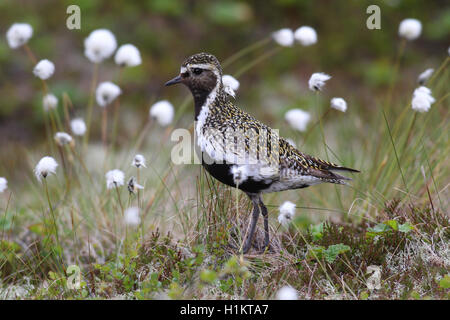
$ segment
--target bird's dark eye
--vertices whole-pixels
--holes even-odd
[[[192,69],[192,72],[196,75],[197,75],[201,74],[203,70],[200,68],[196,68]]]

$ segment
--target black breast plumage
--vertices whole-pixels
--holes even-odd
[[[202,164],[206,171],[210,174],[216,179],[225,184],[234,187],[236,187],[231,170],[233,165],[224,163],[216,163],[208,164],[204,162]],[[238,186],[239,189],[247,193],[259,193],[264,190],[270,187],[273,181],[266,181],[268,180],[260,181],[255,181],[252,177],[248,177],[245,181]]]

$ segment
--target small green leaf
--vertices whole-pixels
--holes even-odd
[[[439,286],[444,289],[449,289],[450,287],[450,274],[448,274],[444,276],[439,282]]]
[[[367,230],[370,232],[378,234],[384,233],[389,231],[392,230],[390,226],[383,223],[380,223],[375,226],[376,227],[370,228],[370,226]]]
[[[29,230],[34,233],[42,236],[45,235],[45,226],[41,223],[37,223],[28,227]]]
[[[48,274],[50,279],[52,280],[56,280],[58,277],[57,273],[53,272],[54,271],[49,271]]]
[[[398,229],[398,222],[395,220],[390,220],[386,221],[383,223],[391,227],[392,229],[397,231]]]
[[[315,241],[320,240],[323,236],[323,231],[324,225],[325,224],[321,223],[316,225],[311,225],[310,228],[310,232],[312,236]]]
[[[341,254],[350,250],[350,247],[341,243],[341,244],[330,245],[324,252],[326,261],[330,263],[333,263],[339,254]]]
[[[407,233],[414,229],[413,225],[412,227],[407,221],[406,223],[399,225],[398,231],[400,232]]]
[[[172,282],[170,285],[170,289],[168,293],[168,295],[171,299],[175,300],[176,299],[181,299],[183,292],[183,288],[176,282]]]
[[[3,216],[1,217],[0,218],[0,229],[4,230],[8,230],[12,229],[13,225],[13,219],[9,216]]]
[[[373,232],[366,232],[366,238],[375,238],[373,237],[377,236],[377,234]]]
[[[211,270],[203,270],[200,275],[200,279],[205,282],[210,283],[214,282],[217,278],[217,274],[215,271]]]
[[[0,243],[0,248],[2,252],[19,252],[21,248],[20,245],[13,241],[1,240]]]
[[[237,258],[236,256],[232,256],[227,262],[226,261],[225,268],[233,269],[237,267],[238,263]]]
[[[309,248],[308,252],[307,257],[312,260],[321,259],[325,250],[326,249],[322,246],[313,246]]]
[[[362,291],[360,294],[359,298],[362,300],[367,300],[369,296],[368,292],[366,291]]]
[[[410,297],[417,300],[421,299],[420,294],[416,291],[414,290],[410,293]]]

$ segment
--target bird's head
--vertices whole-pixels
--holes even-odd
[[[222,69],[219,62],[215,56],[207,53],[199,53],[189,57],[182,63],[179,75],[165,84],[167,86],[173,85],[179,83],[186,85],[192,92],[211,92],[221,80],[222,76]]]

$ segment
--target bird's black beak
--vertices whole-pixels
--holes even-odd
[[[181,82],[182,80],[182,79],[181,75],[178,76],[169,81],[165,83],[165,86],[168,86],[176,84]]]

